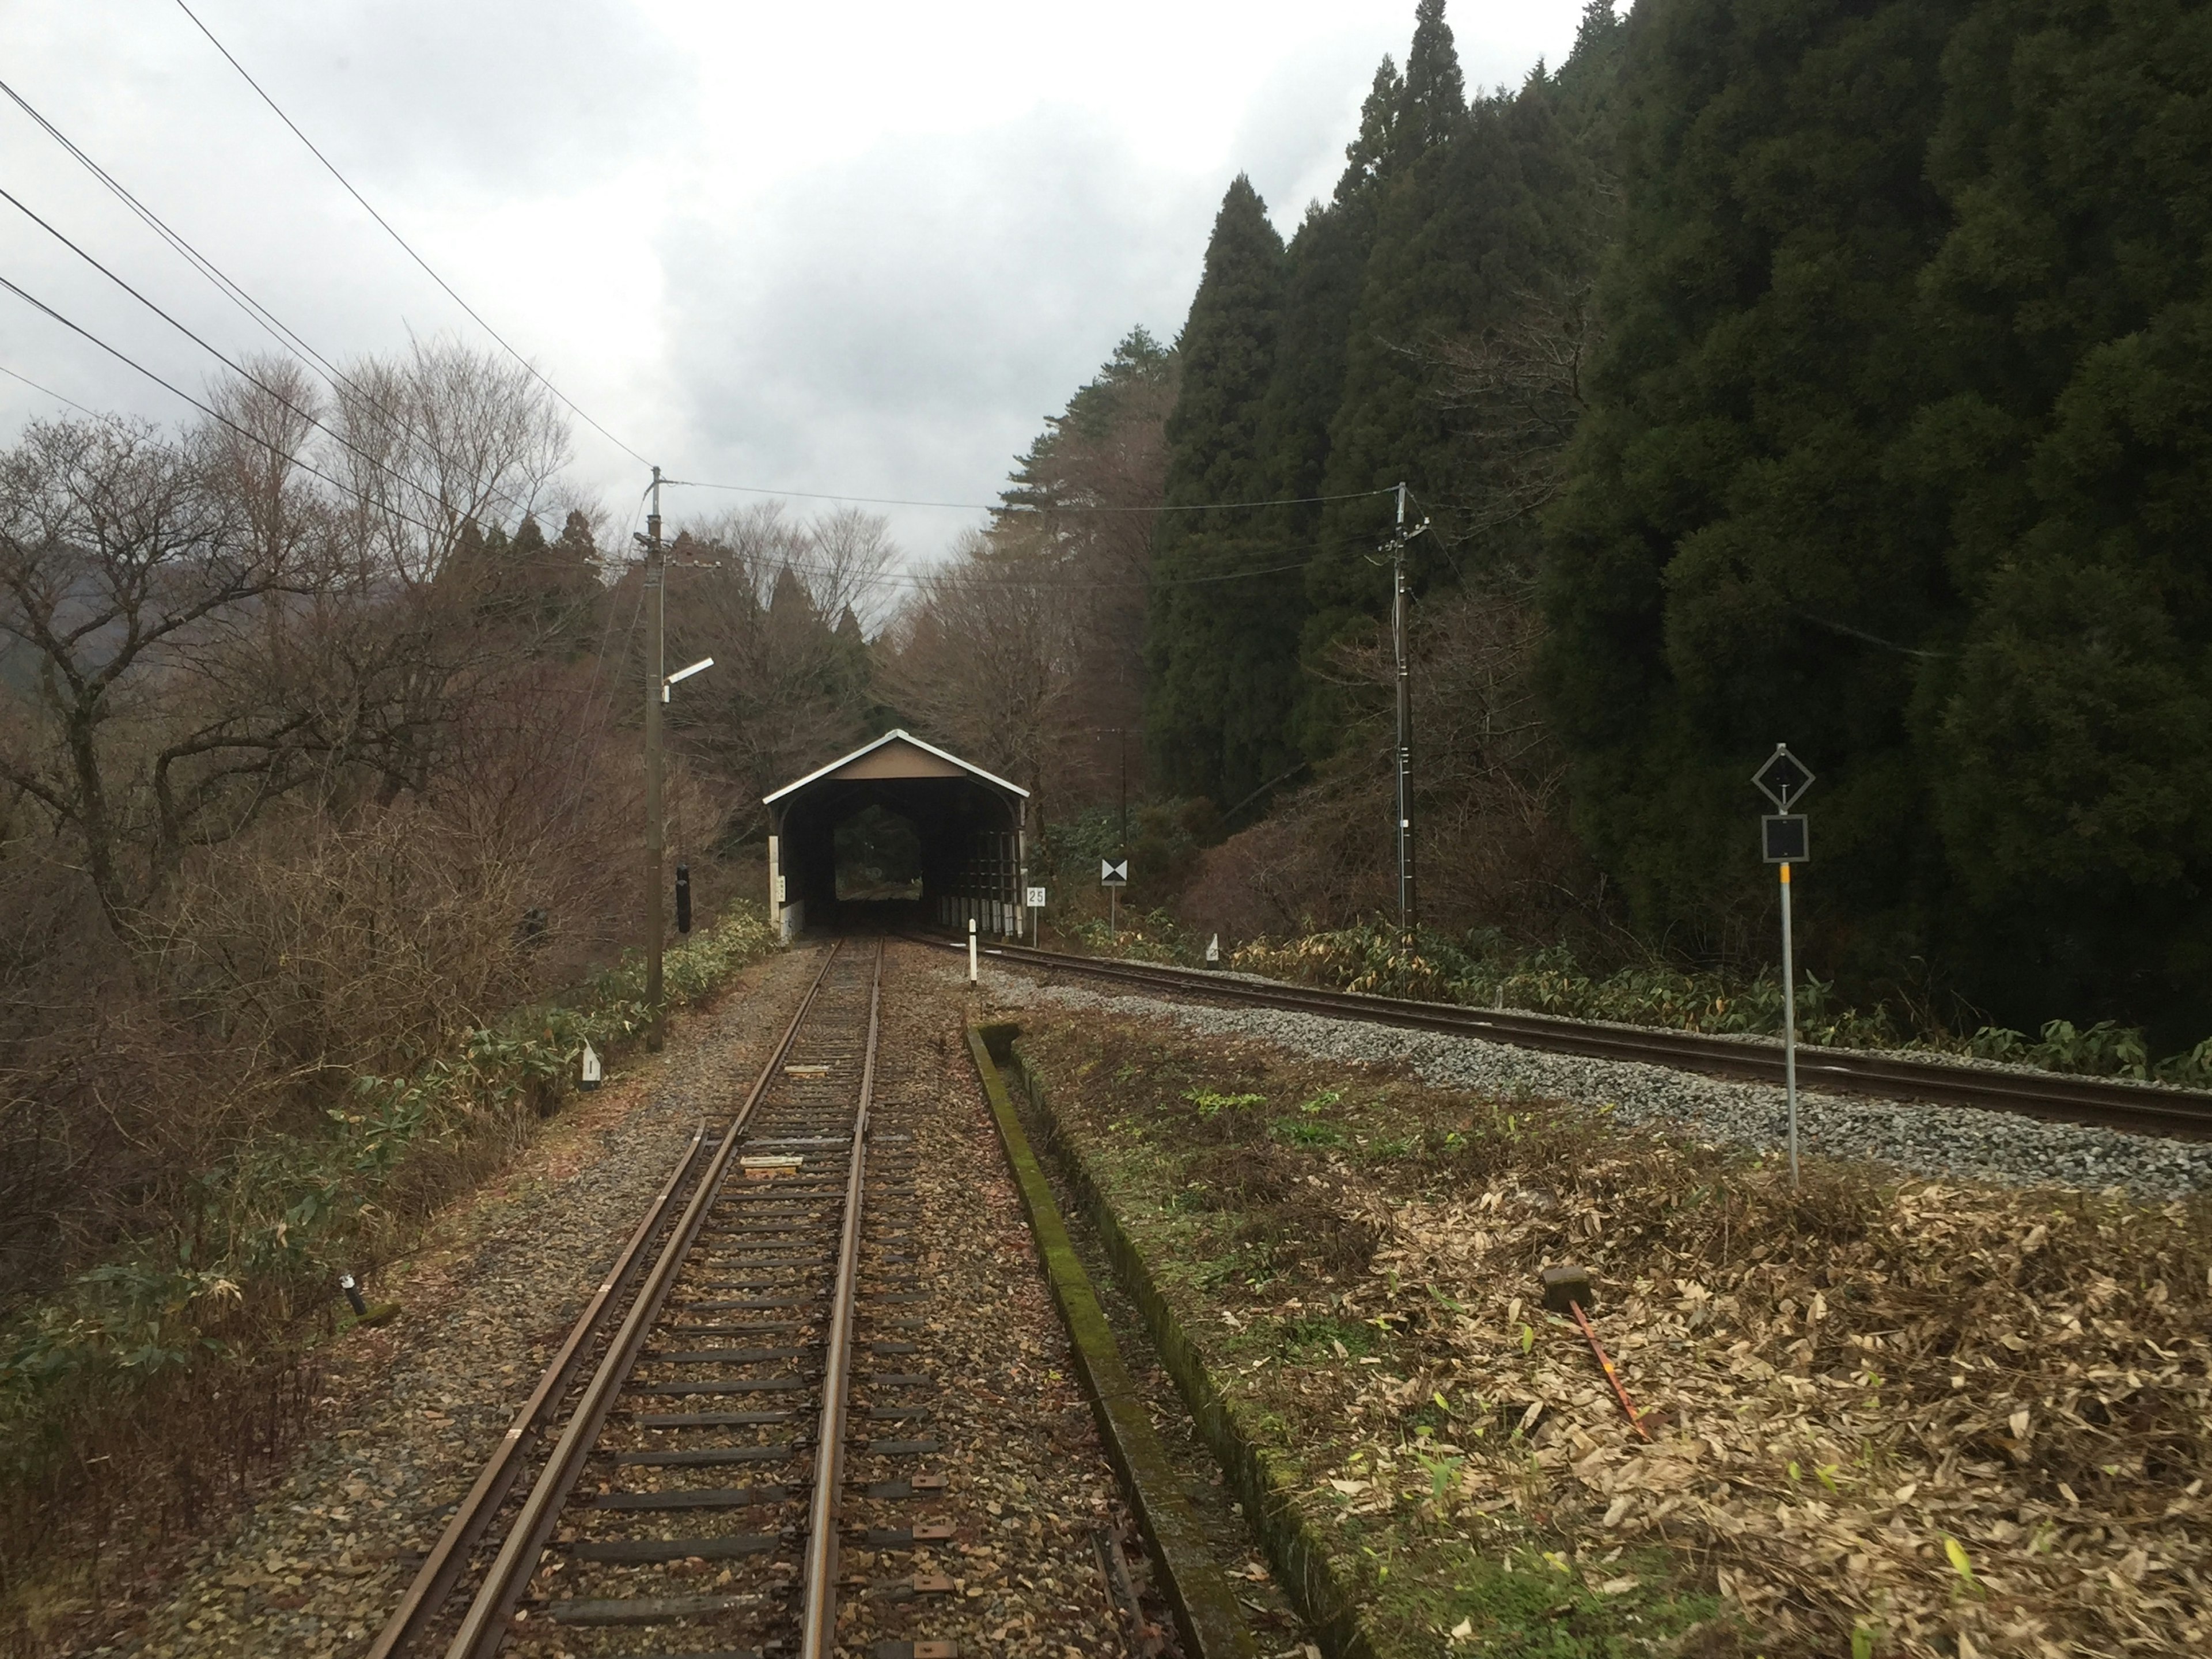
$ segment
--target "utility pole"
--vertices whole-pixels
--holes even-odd
[[[659,1052],[664,1043],[663,974],[664,897],[662,882],[665,833],[663,789],[663,702],[665,695],[665,558],[661,538],[660,468],[653,467],[652,503],[647,520],[644,580],[649,620],[646,686],[645,732],[647,754],[646,892],[647,1005],[650,1012],[647,1038],[647,1050]]]
[[[1412,811],[1412,714],[1410,692],[1409,597],[1405,563],[1406,550],[1412,538],[1406,530],[1407,484],[1401,481],[1396,489],[1396,526],[1391,546],[1394,581],[1393,630],[1395,665],[1396,746],[1395,750],[1395,830],[1399,920],[1401,934],[1409,938],[1417,921]],[[1411,534],[1417,535],[1426,527],[1426,520]]]

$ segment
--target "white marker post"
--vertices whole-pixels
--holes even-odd
[[[968,921],[968,951],[969,982],[973,985],[978,982],[978,951],[977,922],[972,915]]]
[[[1030,915],[1033,948],[1041,945],[1041,927],[1042,911],[1046,906],[1048,896],[1047,888],[1041,886],[1030,886],[1026,889],[1025,896],[1026,902]]]

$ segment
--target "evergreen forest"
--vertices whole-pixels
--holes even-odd
[[[1812,862],[1797,889],[1810,962],[1867,994],[1935,989],[2011,1024],[2114,1016],[2181,1042],[2212,1028],[2212,571],[2203,538],[2212,497],[2211,14],[2196,5],[2016,0],[1643,0],[1622,17],[1592,0],[1570,56],[1509,88],[1466,88],[1440,0],[1420,0],[1404,63],[1382,62],[1336,187],[1284,239],[1247,178],[1227,186],[1180,338],[1141,648],[1146,752],[1157,789],[1212,803],[1231,840],[1209,860],[1215,910],[1256,927],[1387,904],[1390,558],[1398,483],[1407,484],[1424,921],[1746,963],[1771,951],[1773,872],[1759,864],[1753,771],[1780,740],[1812,766]]]

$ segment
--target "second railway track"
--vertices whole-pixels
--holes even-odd
[[[1200,998],[1449,1034],[1519,1047],[1607,1060],[1638,1061],[1738,1080],[1780,1085],[1784,1068],[1780,1044],[1757,1039],[1623,1026],[1510,1010],[1490,1010],[1244,980],[1203,970],[1078,956],[1010,945],[992,945],[983,952],[1010,964],[1106,979],[1182,999]],[[2212,1094],[2158,1085],[2018,1071],[1800,1044],[1797,1062],[1800,1087],[1842,1094],[1972,1107],[2148,1133],[2197,1139],[2212,1139]]]
[[[372,1655],[484,1659],[497,1652],[743,1659],[767,1654],[822,1656],[835,1651],[850,1417],[873,1431],[849,1449],[876,1478],[862,1489],[871,1505],[912,1509],[906,1525],[871,1528],[863,1541],[877,1558],[951,1534],[927,1514],[945,1479],[927,1467],[936,1443],[906,1433],[931,1378],[902,1368],[927,1293],[909,1282],[904,1220],[915,1180],[908,1133],[870,1123],[881,1028],[882,942],[834,946],[788,1030],[726,1130],[710,1146],[696,1142],[370,1650]],[[932,1659],[957,1648],[922,1636],[877,1644],[886,1659]],[[872,1589],[877,1600],[921,1601],[933,1585],[919,1577]]]

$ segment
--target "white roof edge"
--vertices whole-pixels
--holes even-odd
[[[978,778],[1027,799],[1030,792],[901,728],[895,728],[869,743],[762,798],[764,805],[770,805],[894,740],[902,740],[948,762]]]

